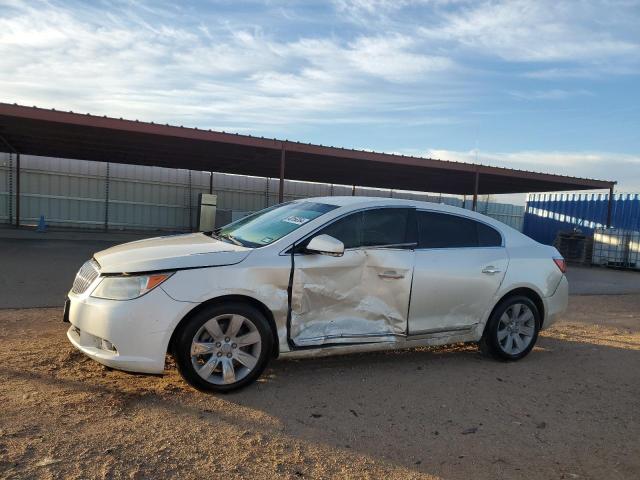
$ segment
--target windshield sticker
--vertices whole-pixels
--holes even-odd
[[[304,217],[298,216],[290,216],[288,217],[283,219],[284,222],[291,223],[297,225],[302,225],[310,220],[310,219]]]
[[[271,237],[267,237],[269,236],[262,238],[260,241],[261,244],[267,244],[272,242],[275,240]]]

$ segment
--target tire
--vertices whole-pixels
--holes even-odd
[[[479,344],[481,351],[485,354],[501,360],[512,361],[518,360],[526,356],[533,348],[537,340],[541,324],[540,312],[533,301],[525,296],[518,295],[506,298],[496,307],[488,321]]]
[[[273,349],[273,337],[270,325],[262,313],[250,305],[234,302],[207,307],[195,314],[178,332],[174,346],[174,355],[179,372],[186,382],[198,390],[209,392],[226,393],[245,387],[256,380],[267,366]]]

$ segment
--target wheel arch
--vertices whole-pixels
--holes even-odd
[[[540,315],[541,321],[540,328],[544,324],[545,316],[545,309],[543,300],[541,295],[533,289],[528,287],[519,287],[511,290],[504,294],[495,304],[487,318],[485,325],[489,323],[488,321],[492,316],[500,304],[507,299],[514,296],[524,296],[530,299],[535,305]]]
[[[277,330],[274,316],[270,309],[263,303],[255,298],[244,295],[233,294],[211,298],[199,304],[189,311],[178,323],[173,330],[167,348],[168,353],[172,353],[177,332],[195,315],[204,309],[211,306],[234,302],[244,303],[252,306],[261,312],[268,321],[273,338],[273,349],[272,356],[276,359],[279,355],[279,346]]]

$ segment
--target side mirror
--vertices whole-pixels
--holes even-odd
[[[313,237],[305,249],[309,252],[333,256],[342,256],[344,253],[344,244],[340,240],[325,234]]]

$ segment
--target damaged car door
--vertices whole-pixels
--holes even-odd
[[[403,207],[387,207],[364,210],[349,214],[332,222],[307,238],[297,247],[294,261],[291,294],[290,340],[295,347],[372,342],[394,342],[397,335],[406,335],[410,295],[416,242],[414,209]],[[344,252],[341,256],[327,255],[306,250],[309,240],[320,235],[328,235],[344,243]]]

